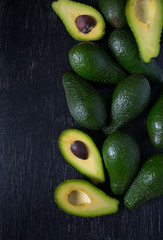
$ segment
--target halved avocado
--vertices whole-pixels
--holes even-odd
[[[87,217],[92,217],[115,213],[118,211],[118,207],[119,201],[116,199],[112,198],[96,187],[90,183],[84,180],[80,180],[72,179],[74,180],[69,180],[65,181],[58,185],[55,191],[54,195],[55,201],[60,208],[64,211],[70,214],[78,216]]]
[[[160,41],[162,29],[163,21],[163,1],[161,0],[128,0],[125,8],[126,16],[129,25],[134,35],[138,45],[140,52],[141,55],[144,62],[149,62],[152,57],[157,57],[159,53],[160,49]]]
[[[74,129],[69,129],[62,132],[59,138],[59,142],[58,142],[60,150],[62,154],[66,161],[67,161],[73,166],[80,172],[88,177],[95,184],[101,183],[105,181],[104,171],[103,168],[102,159],[98,150],[94,142],[93,141],[88,135],[81,131]]]
[[[162,29],[161,39],[160,43],[163,44],[163,31]]]
[[[59,0],[52,3],[52,7],[53,9],[63,22],[67,30],[72,37],[77,40],[82,41],[91,41],[98,40],[104,35],[105,31],[105,24],[104,20],[102,16],[97,10],[90,6],[81,3],[75,2],[68,0]]]

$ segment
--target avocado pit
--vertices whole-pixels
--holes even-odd
[[[87,34],[95,27],[96,23],[95,19],[92,17],[88,15],[82,15],[78,16],[75,20],[76,27],[77,27],[79,31],[85,34]]]
[[[135,4],[135,10],[136,16],[143,24],[147,24],[151,22],[154,17],[156,10],[156,5],[154,0],[137,0]]]
[[[86,160],[88,157],[88,151],[85,144],[82,142],[78,140],[77,140],[73,142],[70,147],[72,153],[77,157],[81,159]]]
[[[68,196],[68,200],[70,204],[74,205],[78,205],[79,207],[79,205],[90,204],[91,202],[90,198],[88,196],[85,192],[78,190],[73,190]]]

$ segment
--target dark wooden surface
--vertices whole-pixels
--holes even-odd
[[[71,69],[68,60],[69,49],[77,42],[70,37],[60,20],[51,9],[51,2],[47,0],[23,0],[19,1],[1,0],[0,5],[0,240],[126,240],[159,240],[163,239],[161,232],[161,218],[162,214],[161,197],[150,201],[135,211],[129,211],[123,204],[123,197],[118,197],[121,202],[119,212],[113,215],[94,218],[82,218],[69,215],[61,211],[54,202],[53,194],[56,186],[64,180],[72,178],[86,178],[64,160],[59,151],[57,141],[60,134],[63,130],[72,127],[81,129],[73,120],[69,113],[66,102],[61,80],[63,73]],[[152,86],[152,93],[150,105],[142,115],[134,120],[124,128],[128,132],[139,142],[142,162],[148,156],[156,151],[149,142],[145,127],[147,114],[157,96],[159,87]],[[103,86],[96,84],[96,88],[102,93],[109,107],[113,87]],[[100,132],[87,131],[94,139],[100,150],[105,137]],[[106,35],[99,43],[107,49],[107,38],[110,30],[108,26]],[[108,178],[106,183],[100,186],[106,193],[111,195]],[[163,45],[157,61],[163,69]],[[82,1],[97,8],[97,1]]]

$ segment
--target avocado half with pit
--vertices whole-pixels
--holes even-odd
[[[52,3],[52,7],[53,9],[60,18],[61,19],[70,35],[75,39],[81,41],[91,41],[98,40],[104,35],[105,31],[105,24],[104,20],[102,16],[97,10],[90,6],[80,3],[68,0],[59,0]]]
[[[70,214],[78,216],[87,217],[92,217],[115,213],[118,211],[118,207],[119,201],[116,199],[112,198],[96,187],[90,183],[84,180],[79,180],[73,179],[75,180],[68,180],[58,185],[55,191],[54,195],[55,201],[60,208],[64,211]]]
[[[101,183],[105,181],[104,171],[103,168],[102,159],[98,150],[95,144],[91,138],[88,135],[81,131],[74,129],[70,129],[63,131],[60,136],[58,142],[60,150],[65,160],[71,164],[73,166],[80,172],[88,177],[95,184]]]
[[[141,55],[144,62],[149,62],[151,58],[156,57],[158,56],[160,49],[160,41],[163,23],[163,0],[128,0],[125,8],[126,16],[129,25],[134,35],[138,45],[140,52]]]

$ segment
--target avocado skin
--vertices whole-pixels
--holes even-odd
[[[125,7],[127,0],[98,0],[98,3],[99,7],[105,18],[114,28],[122,28],[128,26],[125,14]]]
[[[163,84],[163,70],[161,69],[160,68],[154,58],[149,63],[145,63],[140,56],[136,41],[132,33],[129,29],[115,29],[110,35],[108,41],[108,45],[113,55],[119,64],[126,70],[130,73],[133,74],[138,73],[142,74],[148,78],[151,82],[158,84]]]
[[[132,181],[135,176],[136,172],[137,172],[140,160],[140,154],[139,147],[133,137],[126,133],[121,131],[116,131],[116,132],[109,135],[106,139],[103,144],[102,151],[104,162],[109,174],[110,179],[110,183],[111,189],[114,194],[123,194],[128,188]]]
[[[139,207],[144,203],[149,200],[163,194],[163,153],[158,153],[149,157],[142,167],[131,186],[130,187],[127,192],[124,198],[124,203],[130,210],[135,209]]]
[[[101,83],[116,84],[123,79],[127,77],[127,73],[116,63],[114,61],[103,48],[96,44],[91,42],[83,42],[85,43],[80,43],[75,46],[70,50],[69,55],[69,60],[72,67],[75,72],[82,77],[88,80]]]
[[[110,123],[108,127],[104,127],[102,131],[106,134],[109,134],[116,131],[118,129],[123,126],[143,112],[145,108],[146,108],[148,104],[150,99],[151,91],[150,85],[148,81],[144,76],[139,74],[135,74],[130,76],[119,83],[114,90],[112,97],[111,106]]]
[[[163,148],[163,88],[162,86],[160,94],[156,102],[150,111],[147,120],[147,129],[150,140],[154,147],[159,148]]]
[[[80,125],[86,128],[93,130],[98,130],[102,128],[106,122],[107,114],[106,104],[101,96],[97,91],[95,88],[94,88],[88,83],[83,79],[73,72],[69,72],[65,73],[62,80],[63,80],[63,85],[65,90],[68,107],[71,114],[75,121]]]

